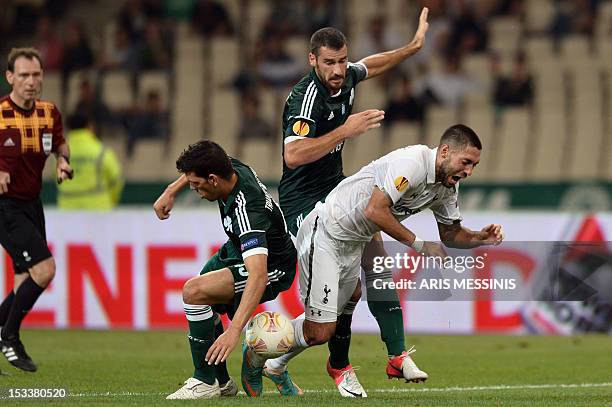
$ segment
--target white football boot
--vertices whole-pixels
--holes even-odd
[[[410,356],[409,355],[417,351],[413,346],[407,351],[389,360],[386,370],[389,379],[393,378],[404,379],[408,382],[413,382],[417,383],[426,381],[429,375],[418,368]]]
[[[220,388],[217,380],[212,384],[207,384],[195,378],[191,377],[185,381],[183,386],[175,392],[167,396],[166,399],[172,400],[185,399],[203,399],[219,397],[221,396]]]
[[[238,392],[238,388],[235,382],[231,377],[229,380],[224,386],[220,387],[220,396],[225,397],[227,397],[236,396]]]
[[[360,383],[355,373],[355,369],[350,364],[342,369],[335,369],[331,367],[329,359],[327,360],[327,370],[329,375],[335,382],[342,397],[368,397],[364,389]]]

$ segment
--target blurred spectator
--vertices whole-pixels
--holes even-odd
[[[169,142],[169,112],[162,104],[161,98],[158,91],[152,90],[146,94],[145,104],[141,106],[137,105],[122,114],[122,122],[128,134],[127,145],[127,151],[128,157],[132,155],[135,144],[139,139],[162,139]]]
[[[71,157],[71,165],[75,174],[74,179],[69,183],[63,183],[58,186],[58,208],[64,210],[109,210],[116,206],[120,200],[124,183],[121,173],[121,167],[113,150],[103,145],[94,132],[86,112],[77,111],[68,118],[69,131],[67,137],[70,143]]]
[[[91,120],[94,132],[100,132],[103,126],[108,125],[112,125],[114,121],[112,112],[110,110],[101,99],[99,93],[92,85],[89,79],[85,78],[81,80],[79,87],[79,93],[75,111],[82,115],[86,115]]]
[[[526,11],[525,8],[525,0],[499,0],[493,9],[491,16],[511,16],[519,18],[521,21],[524,19]]]
[[[77,21],[73,21],[68,24],[64,50],[64,54],[62,70],[64,78],[66,78],[74,71],[82,69],[86,69],[92,67],[94,62],[94,56],[83,26],[81,22]]]
[[[193,15],[198,0],[163,0],[163,18],[166,19],[176,21],[190,21]]]
[[[302,14],[302,17],[305,18],[303,33],[308,36],[321,28],[331,26],[339,28],[342,24],[339,14],[340,14],[340,2],[329,0],[304,0],[304,6],[307,11]]]
[[[379,14],[371,17],[368,26],[368,30],[360,35],[357,40],[357,60],[377,53],[398,48],[402,46],[405,42],[398,34],[391,31],[384,15]]]
[[[454,53],[459,52],[463,54],[471,52],[484,52],[487,48],[488,36],[488,32],[486,24],[478,14],[476,8],[475,3],[467,0],[456,0],[453,4],[457,9],[456,15],[452,19],[450,34],[447,45],[447,53]]]
[[[278,36],[272,36],[261,42],[263,57],[257,65],[257,72],[264,84],[277,88],[281,88],[289,86],[294,82],[298,80],[303,73],[303,65],[287,52],[285,48],[285,41],[284,37]]]
[[[409,77],[404,75],[399,78],[399,86],[393,86],[395,89],[395,93],[389,103],[385,108],[385,122],[392,124],[398,121],[409,121],[422,123],[424,119],[424,115],[425,111],[424,106],[420,99],[413,94],[411,81]]]
[[[414,55],[415,61],[426,68],[430,65],[431,59],[435,56],[441,55],[446,51],[448,39],[450,31],[450,20],[446,13],[446,6],[444,0],[423,0],[421,6],[430,8],[428,17],[429,27],[427,34],[427,38],[422,48],[418,53]]]
[[[137,68],[137,49],[127,29],[121,25],[117,25],[113,38],[113,43],[106,48],[107,52],[102,61],[102,68],[106,70],[111,69],[125,69],[131,71],[135,71]]]
[[[590,36],[593,34],[596,10],[597,10],[598,0],[557,0],[555,3],[555,14],[551,26],[551,31],[556,43],[567,34],[581,34]]]
[[[217,36],[225,36],[234,34],[234,29],[228,13],[224,6],[220,3],[213,0],[200,0],[196,5],[193,13],[192,24],[195,31],[201,33],[204,37]]]
[[[48,16],[43,16],[38,19],[37,26],[35,48],[38,49],[45,63],[44,67],[45,71],[58,71],[62,68],[63,49],[63,45],[61,40],[57,34],[57,30],[52,19]]]
[[[139,70],[152,70],[167,69],[171,68],[171,57],[170,53],[171,47],[171,39],[163,32],[162,28],[161,21],[157,19],[152,19],[147,22],[146,26],[144,39],[138,48],[137,54],[137,65]]]
[[[494,91],[493,96],[493,100],[496,107],[521,106],[529,105],[532,103],[534,90],[532,77],[529,73],[525,54],[522,52],[518,52],[515,56],[512,71],[510,75],[502,75],[495,61],[493,61]]]
[[[270,0],[270,8],[271,12],[264,24],[262,38],[265,40],[275,37],[281,37],[285,38],[292,35],[298,34],[300,30],[299,22],[303,20],[303,16],[298,7],[296,7],[297,2],[281,0]]]
[[[236,153],[239,157],[242,153],[242,142],[248,139],[271,140],[275,139],[273,129],[269,122],[262,118],[260,112],[260,102],[255,93],[250,91],[241,98],[241,121],[238,133],[238,143]]]
[[[461,60],[459,55],[450,55],[445,58],[445,63],[442,72],[434,72],[430,73],[414,84],[415,93],[419,95],[426,104],[432,103],[450,107],[456,107],[461,104],[466,93],[479,88],[479,84],[468,77],[461,69]]]
[[[162,18],[162,11],[160,5],[153,1],[139,0],[127,0],[118,15],[119,24],[123,26],[130,34],[131,38],[137,41],[142,39],[145,34],[145,30],[148,20],[152,18]]]

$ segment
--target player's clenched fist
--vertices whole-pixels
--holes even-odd
[[[350,115],[344,125],[348,131],[349,137],[355,137],[360,135],[371,129],[380,127],[380,123],[384,118],[384,111],[376,109],[370,109],[362,112]]]
[[[171,211],[174,204],[175,196],[171,193],[166,190],[155,202],[153,206],[155,212],[158,218],[161,220],[167,219],[170,215],[170,211]]]
[[[8,184],[10,184],[10,175],[8,172],[0,171],[0,194],[3,194],[8,192]]]

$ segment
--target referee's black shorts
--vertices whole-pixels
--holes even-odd
[[[4,197],[0,197],[0,243],[12,258],[14,270],[16,274],[27,272],[32,267],[42,261],[52,257],[46,241],[45,221],[42,204],[39,198],[28,201]]]

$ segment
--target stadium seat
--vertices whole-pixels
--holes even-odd
[[[497,181],[523,181],[526,177],[527,156],[531,148],[530,136],[531,138],[529,111],[525,108],[513,108],[504,111],[501,120],[501,124],[498,132],[499,146],[496,163],[493,167],[493,172]]]
[[[212,81],[214,87],[230,85],[238,74],[240,69],[240,62],[242,59],[239,54],[239,45],[238,40],[230,37],[225,38],[220,37],[210,39],[211,51],[211,57],[208,61],[211,63]]]
[[[350,139],[345,142],[343,153],[343,163],[345,176],[351,175],[355,173],[364,166],[381,156],[384,152],[384,140],[382,130],[378,128],[369,131],[356,138]]]
[[[536,1],[527,1],[524,3],[526,8],[526,23],[525,21],[526,28],[529,33],[543,33],[548,30],[554,14],[554,0],[538,0]]]
[[[592,62],[589,39],[583,35],[573,35],[565,37],[561,43],[560,54],[562,61],[565,66],[569,66],[583,64],[591,64]]]
[[[169,75],[164,72],[157,72],[152,71],[148,72],[144,72],[139,76],[138,91],[138,100],[142,101],[146,98],[146,94],[150,91],[156,91],[160,94],[162,105],[165,107],[171,107],[169,100],[170,98],[170,82]]]
[[[240,124],[240,115],[239,96],[236,92],[229,90],[219,90],[214,92],[211,105],[210,138],[214,141],[218,143],[231,155],[235,154],[236,150],[237,136]]]
[[[538,61],[548,61],[554,59],[553,48],[553,43],[550,37],[532,37],[525,40],[525,50],[529,61],[537,62]]]
[[[204,73],[203,41],[199,38],[192,38],[178,44],[176,52],[174,92],[172,102],[172,133],[173,141],[171,145],[171,157],[175,157],[188,144],[204,136],[204,121],[203,117],[204,107]]]
[[[518,49],[521,36],[522,26],[516,17],[503,17],[491,20],[489,25],[490,31],[490,39],[489,48],[501,54],[513,54]]]
[[[405,122],[397,122],[390,126],[388,138],[384,147],[385,151],[382,153],[385,154],[396,149],[412,145],[420,144],[421,134],[421,126],[417,124]]]
[[[50,101],[56,104],[60,109],[64,116],[68,117],[66,116],[70,113],[64,109],[62,105],[62,88],[61,77],[60,73],[56,72],[44,72],[44,82],[43,86],[42,99]]]
[[[573,131],[569,139],[568,147],[571,154],[568,169],[568,178],[579,180],[596,178],[600,172],[600,159],[601,147],[603,142],[602,99],[600,71],[597,66],[579,64],[572,69],[572,87],[574,97],[570,114],[573,124]]]
[[[135,145],[133,155],[124,166],[125,175],[127,179],[138,181],[158,181],[164,179],[164,166],[173,166],[174,160],[169,159],[167,155],[167,151],[165,142],[161,140],[140,140]]]
[[[276,154],[277,149],[273,141],[263,140],[247,140],[242,143],[242,154],[238,158],[246,164],[252,167],[256,172],[261,181],[277,181],[278,168],[282,169],[282,163],[280,154]]]
[[[440,138],[446,129],[452,125],[458,123],[458,113],[455,108],[434,106],[429,108],[426,115],[426,131],[425,144],[431,147],[438,146]]]
[[[78,102],[79,96],[79,90],[81,82],[86,79],[89,80],[92,86],[95,86],[97,77],[96,73],[92,70],[81,70],[72,72],[68,78],[66,92],[62,108],[63,108],[64,115],[68,112],[72,112],[75,108]]]
[[[103,99],[107,106],[112,109],[119,109],[131,106],[134,102],[134,94],[130,74],[125,71],[112,71],[102,75],[102,93]]]
[[[551,107],[537,113],[534,131],[534,147],[533,158],[529,166],[528,171],[530,175],[530,179],[534,181],[559,181],[563,179],[565,146],[567,141],[567,128],[564,114],[562,109]]]
[[[473,129],[480,138],[483,148],[479,165],[474,172],[471,179],[479,181],[491,180],[492,176],[492,170],[497,159],[497,149],[499,142],[499,138],[496,133],[494,124],[495,118],[493,108],[489,106],[478,108],[467,108],[464,114],[464,118],[463,123]]]

